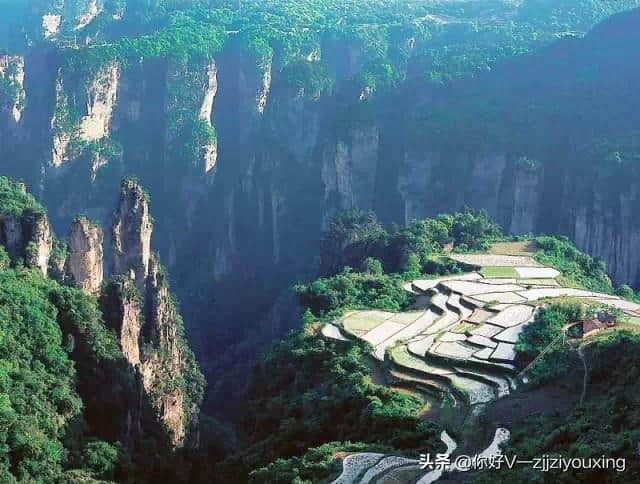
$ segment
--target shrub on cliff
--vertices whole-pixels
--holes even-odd
[[[474,211],[465,207],[463,211],[451,214],[442,214],[437,217],[413,221],[405,228],[394,227],[390,233],[379,222],[374,213],[355,209],[339,213],[333,219],[323,237],[322,254],[322,272],[326,275],[333,275],[345,266],[360,267],[369,256],[380,260],[387,273],[415,272],[416,256],[422,272],[430,272],[433,266],[432,255],[441,254],[446,244],[452,244],[456,251],[474,251],[487,249],[490,242],[503,238],[500,227],[483,211]]]
[[[6,177],[0,177],[0,213],[13,216],[19,216],[28,210],[32,212],[41,212],[44,210],[41,204],[37,202],[35,198],[30,194],[26,192],[24,185],[12,181]]]
[[[568,285],[581,287],[598,292],[613,294],[613,287],[610,279],[606,272],[606,267],[602,259],[592,257],[580,251],[565,237],[540,236],[535,238],[535,242],[540,250],[535,257],[538,262],[555,268],[562,272],[563,283]]]
[[[351,268],[347,267],[340,273],[330,278],[321,278],[307,285],[301,284],[294,286],[294,290],[298,295],[303,306],[310,308],[317,315],[332,315],[348,309],[367,307],[395,311],[399,311],[409,306],[414,301],[410,294],[402,288],[402,277],[395,275],[389,275],[378,272],[354,272]]]

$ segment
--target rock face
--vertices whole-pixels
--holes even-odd
[[[379,151],[379,133],[376,125],[354,129],[348,140],[339,140],[335,146],[326,155],[322,169],[322,180],[324,184],[325,202],[326,204],[324,226],[326,226],[331,216],[338,211],[356,207],[366,210],[374,209],[375,189]]]
[[[198,382],[191,381],[187,375],[193,375],[197,370],[193,356],[188,350],[182,334],[182,320],[172,300],[165,273],[155,255],[150,254],[151,223],[149,219],[148,204],[142,189],[135,181],[128,179],[123,182],[119,207],[114,225],[114,272],[118,277],[107,288],[106,307],[105,314],[109,315],[111,325],[118,333],[122,350],[130,364],[138,368],[142,386],[156,414],[166,428],[171,442],[174,446],[183,445],[190,425],[198,412]]]
[[[34,267],[38,267],[46,277],[49,265],[49,261],[53,245],[52,234],[46,213],[34,213],[27,225],[28,239],[29,241],[27,245],[25,258],[27,265]]]
[[[87,90],[87,113],[82,119],[80,124],[79,131],[80,139],[84,141],[93,141],[101,139],[109,135],[111,118],[112,116],[118,90],[119,68],[117,62],[111,62],[98,71],[94,79],[89,86]]]
[[[100,227],[92,223],[84,217],[80,217],[72,222],[69,244],[70,252],[68,263],[68,268],[74,279],[76,287],[88,293],[94,293],[99,291],[103,278],[103,234]]]
[[[617,194],[614,205],[609,200],[605,200],[602,194],[596,192],[588,205],[574,207],[575,240],[578,247],[587,252],[598,256],[606,260],[608,270],[616,281],[640,281],[640,254],[634,249],[640,241],[640,229],[638,225],[637,208],[640,198],[640,184],[632,183],[628,190]]]
[[[10,257],[14,260],[19,257],[23,257],[25,246],[22,221],[20,217],[8,215],[4,215],[0,217],[0,242],[7,250]]]
[[[107,286],[103,295],[103,311],[107,320],[116,332],[123,354],[132,366],[137,367],[140,363],[141,329],[143,324],[142,309],[142,302],[138,292],[132,281],[125,278],[119,278]]]
[[[538,208],[540,207],[542,188],[544,181],[544,177],[543,173],[529,170],[517,169],[514,178],[513,201],[511,221],[509,232],[513,234],[525,234],[534,232],[538,224]]]
[[[103,66],[88,82],[75,78],[73,74],[63,69],[59,69],[55,87],[55,96],[56,100],[55,109],[51,120],[52,140],[52,165],[57,168],[70,159],[68,151],[70,142],[74,139],[81,143],[87,143],[101,140],[109,136],[112,117],[117,97],[120,72],[118,63],[114,61]],[[78,120],[71,115],[75,111],[82,113]],[[78,102],[81,98],[85,102]]]
[[[113,274],[126,276],[133,280],[138,290],[143,291],[149,270],[149,262],[151,254],[151,241],[152,225],[146,195],[140,186],[132,178],[123,182],[121,189],[121,197],[116,214],[116,219],[113,229]]]
[[[204,97],[200,110],[199,119],[205,122],[211,128],[213,128],[212,119],[214,103],[218,88],[217,73],[215,62],[211,62],[207,68],[206,73],[207,80]],[[217,160],[217,139],[208,142],[202,148],[202,164],[206,173],[214,168]]]
[[[46,212],[27,212],[20,215],[0,215],[0,244],[4,245],[11,259],[15,261],[23,261],[28,267],[37,267],[43,274],[47,275],[50,257],[53,245],[53,239]]]
[[[25,75],[24,57],[20,56],[0,55],[0,79],[2,87],[0,90],[0,124],[0,129],[5,130],[12,134],[16,131],[21,120],[23,112],[26,95],[24,87]]]

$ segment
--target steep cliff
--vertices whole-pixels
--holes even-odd
[[[44,275],[47,275],[49,264],[49,260],[53,245],[52,234],[46,213],[34,213],[29,216],[27,220],[23,224],[28,242],[25,251],[26,252],[25,261],[28,266],[39,268]]]
[[[0,133],[4,135],[15,135],[19,126],[25,106],[25,101],[26,95],[24,87],[25,72],[24,57],[20,56],[0,55]]]
[[[204,381],[197,367],[194,356],[185,342],[182,321],[169,290],[167,277],[156,256],[150,253],[151,228],[147,196],[134,179],[125,179],[122,184],[120,205],[113,228],[114,238],[113,251],[115,280],[109,284],[103,299],[111,326],[116,329],[122,350],[129,363],[138,369],[143,387],[158,417],[168,430],[171,443],[175,446],[184,444],[188,433],[197,422],[198,408],[202,395]]]
[[[105,288],[102,298],[103,309],[109,323],[116,332],[122,351],[126,359],[133,367],[137,367],[140,363],[141,330],[143,324],[142,301],[138,292],[131,280],[124,278],[118,278],[109,282]]]
[[[206,82],[204,95],[199,115],[199,119],[205,123],[206,129],[213,130],[212,118],[215,98],[217,93],[218,86],[217,81],[217,69],[214,61],[207,66],[206,75]],[[202,164],[205,172],[209,172],[215,166],[217,159],[217,139],[213,138],[205,140],[203,146],[201,146],[202,152],[201,156],[202,160]]]
[[[102,269],[102,231],[82,216],[74,221],[68,243],[55,238],[50,229],[45,211],[26,190],[24,185],[0,176],[0,292],[4,301],[1,319],[4,337],[0,345],[0,362],[15,369],[7,373],[4,384],[8,392],[6,430],[16,437],[7,440],[7,451],[2,456],[1,482],[15,482],[19,480],[85,482],[127,481],[144,482],[188,482],[192,467],[184,457],[188,452],[195,456],[198,431],[197,424],[203,379],[183,338],[179,316],[155,261],[151,263],[150,296],[153,300],[153,327],[162,333],[148,338],[143,335],[145,320],[144,300],[131,278],[121,276],[111,279],[101,289]],[[190,447],[176,450],[176,446],[188,443]],[[55,279],[47,277],[48,264]],[[25,377],[32,383],[24,386]],[[66,278],[65,269],[73,276]]]
[[[111,62],[101,68],[88,79],[79,79],[74,77],[64,69],[60,69],[56,85],[56,109],[51,121],[52,137],[52,154],[51,163],[54,167],[58,167],[75,155],[68,150],[72,147],[76,152],[84,145],[97,142],[109,136],[111,120],[118,90],[119,68],[117,62]],[[99,154],[95,153],[92,168],[94,172],[105,162],[98,159]],[[66,86],[69,82],[73,87]]]
[[[133,280],[138,290],[142,291],[145,286],[147,276],[149,272],[149,262],[151,254],[151,243],[152,223],[149,211],[147,195],[134,179],[128,179],[123,182],[120,201],[116,214],[116,218],[113,228],[113,275],[124,275]]]
[[[88,293],[94,293],[99,290],[103,279],[103,236],[101,228],[90,221],[85,217],[78,217],[73,222],[71,226],[71,233],[69,239],[69,246],[70,252],[68,262],[68,269],[73,277],[76,287]]]
[[[4,177],[0,177],[0,242],[5,248],[14,264],[25,264],[30,267],[37,267],[43,274],[47,275],[50,257],[53,246],[53,238],[47,215],[42,206],[27,192],[24,184],[12,182]]]

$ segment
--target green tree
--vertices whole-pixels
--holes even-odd
[[[112,444],[102,441],[93,441],[88,443],[83,453],[83,463],[85,468],[91,470],[96,477],[103,479],[113,479],[114,474],[122,451],[120,443]]]
[[[361,272],[373,275],[382,275],[384,271],[383,270],[382,264],[379,260],[372,257],[367,257],[363,263],[361,268]]]

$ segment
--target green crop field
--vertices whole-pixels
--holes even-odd
[[[493,266],[488,267],[483,267],[480,272],[484,277],[491,278],[518,278],[519,276],[513,267]]]

